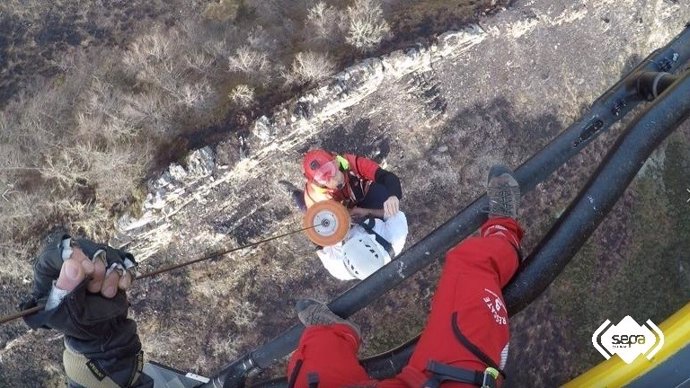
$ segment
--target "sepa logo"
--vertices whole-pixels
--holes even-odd
[[[641,353],[651,360],[654,355],[660,350],[664,343],[664,336],[662,332],[651,320],[647,320],[645,325],[639,325],[631,316],[626,316],[616,325],[612,325],[610,320],[606,320],[594,333],[592,337],[592,342],[595,348],[608,360],[614,354],[618,354],[622,360],[628,364],[632,363]]]

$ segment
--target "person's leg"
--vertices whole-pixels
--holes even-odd
[[[508,342],[509,336],[507,314],[501,291],[516,271],[519,263],[518,254],[514,242],[519,242],[523,234],[516,221],[508,218],[489,220],[482,228],[482,237],[473,237],[466,240],[451,250],[447,255],[441,278],[432,303],[431,314],[410,362],[411,366],[423,371],[429,359],[457,366],[471,367],[478,370],[484,370],[486,365],[461,343],[454,332],[453,321],[462,334],[472,342],[495,363],[503,368],[501,355]]]
[[[459,244],[448,252],[440,280],[432,304],[430,316],[406,370],[399,376],[405,380],[425,378],[418,373],[424,372],[430,360],[448,365],[466,369],[481,371],[492,364],[503,369],[507,356],[509,336],[508,317],[501,290],[514,275],[519,265],[519,246],[523,231],[515,219],[520,188],[508,169],[491,169],[488,192],[490,204],[490,218],[481,228],[480,237],[472,237]],[[452,384],[448,386],[462,386],[462,384]]]
[[[371,209],[383,209],[383,203],[391,196],[386,188],[386,187],[381,184],[374,182],[372,182],[366,194],[362,200],[355,205],[362,208]]]
[[[294,388],[302,387],[309,388],[310,376],[318,379],[318,388],[339,387],[346,385],[352,385],[368,379],[367,373],[359,363],[357,356],[359,345],[359,338],[356,332],[349,326],[344,324],[310,326],[306,329],[301,338],[298,347],[291,357],[288,366],[288,380],[295,383]]]
[[[289,384],[293,382],[295,388],[310,388],[310,383],[318,382],[318,388],[340,387],[348,385],[355,385],[368,380],[367,373],[359,362],[357,355],[360,342],[360,336],[357,326],[339,317],[329,310],[325,304],[311,300],[302,300],[297,303],[298,315],[303,324],[307,327],[303,333],[297,348],[289,360],[287,374]]]

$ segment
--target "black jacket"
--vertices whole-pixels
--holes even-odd
[[[88,280],[85,280],[63,299],[57,307],[50,310],[44,310],[24,318],[27,325],[32,328],[55,329],[65,334],[65,345],[88,358],[97,361],[99,365],[114,381],[125,387],[131,375],[133,361],[141,350],[141,345],[137,332],[136,323],[127,316],[129,306],[125,292],[119,290],[115,297],[107,298],[88,292],[87,287]],[[50,239],[47,245],[38,258],[34,266],[34,285],[31,299],[21,307],[25,309],[41,304],[45,304],[52,287],[54,280],[58,278],[63,261],[62,254],[64,243],[69,236],[63,235],[59,238]],[[130,254],[104,245],[96,244],[88,240],[80,240],[76,242],[88,257],[92,258],[97,249],[105,249],[108,262],[119,259]],[[141,383],[150,379],[146,375],[138,380]],[[140,387],[148,385],[134,385]]]

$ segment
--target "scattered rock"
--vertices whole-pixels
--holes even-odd
[[[127,214],[121,217],[118,221],[116,227],[119,233],[125,234],[127,232],[135,234],[139,231],[144,231],[143,227],[152,223],[157,225],[165,223],[168,216],[176,212],[190,202],[188,193],[194,194],[205,191],[199,188],[207,181],[214,182],[212,175],[216,168],[215,155],[211,147],[205,147],[190,153],[186,160],[187,168],[175,163],[171,164],[167,170],[163,172],[159,178],[149,183],[149,192],[142,205],[144,212],[144,216],[137,219]],[[135,236],[128,236],[134,239]]]

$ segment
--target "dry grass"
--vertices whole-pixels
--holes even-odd
[[[227,22],[235,18],[239,9],[241,2],[237,0],[220,0],[220,1],[213,3],[208,6],[204,12],[204,16],[212,20],[220,22]]]

